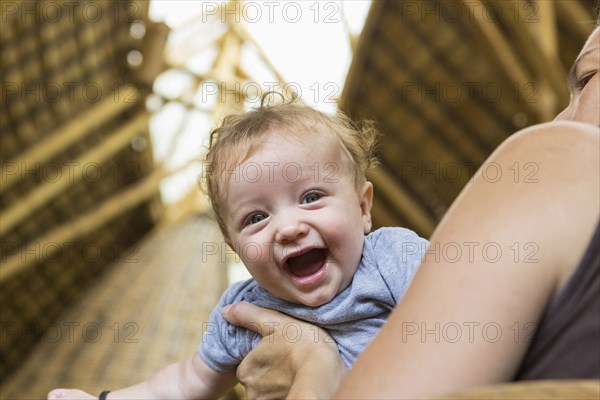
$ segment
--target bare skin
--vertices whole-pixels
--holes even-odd
[[[537,322],[546,304],[568,280],[587,246],[599,218],[600,200],[599,124],[600,80],[600,29],[596,28],[586,43],[569,76],[571,99],[569,106],[557,116],[557,120],[584,122],[588,124],[563,122],[536,126],[517,133],[496,150],[484,165],[499,165],[503,175],[499,181],[480,175],[464,189],[432,236],[430,248],[462,245],[463,256],[458,259],[436,261],[435,255],[424,261],[403,301],[397,307],[387,324],[347,375],[336,348],[324,331],[276,312],[247,304],[237,304],[226,310],[224,316],[232,323],[254,329],[259,325],[266,335],[260,345],[246,357],[238,369],[236,378],[246,386],[249,398],[330,398],[339,386],[336,398],[412,398],[433,395],[475,386],[510,380],[527,348],[527,342],[514,338],[514,330]],[[203,387],[199,378],[206,368],[197,355],[179,364],[170,365],[154,377],[161,382],[173,382],[173,386],[152,387],[152,383],[141,384],[110,394],[108,398],[151,398],[150,393],[160,393],[157,398],[191,398],[216,389]],[[422,335],[421,328],[435,332],[437,323],[441,327],[461,328],[464,334],[459,340],[435,340],[435,334]],[[48,394],[48,399],[93,399],[97,397],[75,389],[56,389]],[[286,342],[278,329],[270,323],[275,321],[280,328],[292,322],[302,327],[301,339],[295,343]],[[538,166],[535,183],[515,178],[514,171],[527,165]],[[484,326],[500,327],[503,333],[497,340],[492,331],[475,330]],[[500,258],[480,251],[486,244],[488,249],[500,248],[503,254]],[[236,377],[230,376],[216,378],[225,386],[231,385]],[[525,256],[537,249],[534,258]]]
[[[334,341],[324,330],[275,311],[261,308],[246,302],[241,302],[226,308],[223,315],[233,323],[255,330],[266,333],[262,340],[264,351],[259,359],[243,360],[237,370],[237,379],[246,386],[247,398],[252,399],[260,398],[265,399],[299,398],[306,399],[332,398],[336,386],[331,386],[329,382],[338,382],[344,377],[346,370]],[[285,340],[281,330],[291,323],[301,332],[301,340],[292,342]],[[255,319],[237,318],[246,315],[255,315],[257,311],[261,314]],[[314,379],[314,371],[320,371],[319,380]],[[286,366],[274,372],[272,366]],[[269,346],[274,343],[280,344],[277,346]]]
[[[336,173],[336,180],[317,180],[312,173],[313,165],[342,164],[340,143],[324,136],[317,150],[295,139],[285,136],[285,132],[274,132],[241,161],[241,170],[246,164],[265,167],[257,179],[229,180],[225,187],[228,194],[223,202],[228,235],[225,239],[232,249],[245,249],[247,244],[260,245],[259,258],[255,253],[242,251],[237,254],[257,283],[273,294],[289,302],[315,307],[328,302],[348,286],[353,277],[361,258],[364,236],[371,228],[370,212],[373,189],[371,183],[364,181],[358,190],[351,168],[344,168]],[[147,381],[109,393],[106,399],[217,399],[236,383],[234,371],[219,372],[210,368],[198,353],[191,358],[164,368]],[[294,253],[312,246],[327,249],[335,247],[335,251],[328,251],[317,271],[301,277],[294,275],[286,264]],[[95,397],[79,390],[56,389],[47,394],[49,399],[82,399]],[[317,368],[313,363],[304,363],[312,348],[308,346],[303,349],[295,348],[290,361],[295,362],[294,369]],[[333,341],[326,333],[306,324],[301,325],[313,329],[305,334],[314,338],[317,331],[325,344],[325,351],[338,357],[338,351]],[[282,170],[290,160],[301,169],[300,179],[288,179]],[[295,381],[299,383],[303,393],[311,393],[312,388],[303,382],[301,373]],[[269,332],[270,325],[264,325],[268,340],[279,334],[278,330]],[[289,381],[270,380],[271,384],[289,385]],[[340,379],[334,368],[334,377]]]
[[[496,242],[503,246],[533,244],[521,249],[519,262],[507,263],[507,256],[494,264],[480,258],[477,263],[440,265],[433,260],[425,261],[406,296],[391,317],[390,322],[358,361],[340,387],[338,398],[400,397],[433,394],[477,385],[510,380],[526,349],[525,342],[511,340],[506,334],[494,344],[482,339],[467,344],[435,343],[411,332],[423,322],[426,329],[435,329],[435,323],[449,327],[459,324],[465,333],[479,321],[496,323],[506,331],[538,321],[542,308],[571,275],[582,255],[598,219],[598,126],[600,122],[600,28],[595,28],[569,74],[570,105],[556,117],[556,121],[580,121],[588,124],[566,123],[533,127],[515,135],[498,149],[486,162],[503,162],[504,179],[493,185],[480,178],[465,188],[432,237],[432,246],[469,242]],[[299,379],[300,371],[295,371],[288,359],[280,355],[293,353],[292,344],[274,339],[263,342],[245,358],[241,381],[260,398],[282,398],[288,393],[288,388],[280,387],[272,397],[268,380],[261,380],[260,376],[269,376],[270,381],[282,374],[290,383],[289,394],[303,394],[292,379]],[[310,394],[322,398],[340,384],[329,369],[344,369],[331,353],[323,352],[315,369],[302,371],[302,380],[315,382],[317,388],[329,384],[322,396]],[[250,327],[251,322],[263,318],[289,318],[252,306],[231,309],[226,319]],[[521,168],[531,161],[540,168],[538,182],[527,188],[522,179],[517,182],[507,180],[506,171],[517,162]],[[539,248],[535,263],[524,263],[524,250],[530,250]],[[305,358],[316,357],[320,344],[312,344],[313,351],[305,351]],[[481,364],[485,364],[474,375],[469,363]],[[267,361],[274,352],[282,363]],[[432,376],[437,380],[434,388],[429,382]],[[505,249],[504,256],[515,250]]]
[[[516,243],[524,250],[524,244],[533,244],[533,249],[539,249],[535,256],[535,262],[526,262],[526,257],[515,258],[507,253],[495,263],[475,253],[474,263],[463,260],[453,263],[425,260],[404,299],[398,305],[384,328],[360,358],[341,385],[336,398],[414,398],[434,395],[487,384],[509,381],[513,376],[527,348],[526,340],[516,340],[510,327],[524,327],[539,320],[545,306],[569,278],[581,259],[598,221],[600,206],[599,148],[600,144],[598,128],[586,124],[554,123],[527,129],[505,143],[490,157],[489,162],[497,162],[505,172],[514,163],[534,162],[539,166],[538,183],[514,183],[512,175],[493,183],[478,177],[463,191],[434,234],[430,246],[469,242],[496,243],[507,250]],[[496,341],[496,333],[481,333],[476,330],[471,343],[465,334],[461,341],[441,340],[437,344],[433,337],[407,333],[408,321],[431,328],[437,323],[443,326],[454,323],[464,326],[475,321],[479,327],[492,323],[502,328],[503,334]]]
[[[218,397],[235,384],[235,373],[217,373],[208,367],[197,354],[187,360],[169,365],[158,372],[150,379],[141,383],[109,393],[107,400],[122,399],[211,399]],[[78,389],[70,389],[58,388],[49,392],[47,398],[51,400],[59,399],[76,400],[94,399],[98,398]]]
[[[246,357],[237,377],[259,398],[325,398],[340,385],[336,398],[418,398],[511,379],[527,348],[525,340],[514,340],[514,328],[522,329],[537,322],[546,304],[566,282],[582,257],[599,217],[600,202],[599,149],[600,145],[598,128],[591,125],[571,122],[555,122],[530,128],[514,135],[488,159],[487,164],[495,163],[504,173],[500,180],[486,178],[481,173],[465,188],[433,235],[429,249],[462,243],[463,257],[451,262],[430,252],[417,273],[409,290],[379,334],[343,380],[344,372],[334,353],[318,350],[325,347],[323,343],[288,343],[275,337],[262,343]],[[250,327],[254,320],[267,321],[271,318],[290,318],[249,305],[234,305],[226,319]],[[533,183],[515,179],[509,168],[517,163],[522,166],[529,162],[539,167]],[[421,328],[434,332],[437,323],[441,327],[462,327],[462,338],[456,342],[451,330],[445,332],[453,339],[436,342],[434,334],[422,336]],[[304,363],[311,363],[315,368],[296,369],[295,364],[281,354],[293,354],[300,345]],[[287,393],[284,386],[273,392],[268,382],[279,379],[292,382]],[[503,257],[480,251],[485,246],[502,249]],[[311,382],[313,386],[307,396],[299,382]],[[516,260],[512,248],[522,250]],[[497,338],[496,326],[504,332]],[[484,325],[495,329],[483,332]],[[273,354],[284,363],[274,362]],[[526,257],[530,252],[536,250],[534,257]],[[468,329],[473,329],[471,342]],[[471,258],[468,249],[475,249]],[[528,332],[521,330],[521,338]]]

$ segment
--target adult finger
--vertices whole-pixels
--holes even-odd
[[[284,325],[291,322],[297,322],[297,320],[282,313],[271,309],[264,308],[245,302],[240,302],[223,307],[222,311],[222,315],[229,323],[249,329],[259,334],[264,337],[272,334],[276,327]]]

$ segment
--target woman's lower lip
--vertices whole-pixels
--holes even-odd
[[[328,263],[326,261],[321,268],[315,273],[309,276],[303,277],[299,277],[289,273],[289,275],[294,283],[299,286],[305,286],[312,285],[320,281],[325,278],[327,271],[328,267]]]

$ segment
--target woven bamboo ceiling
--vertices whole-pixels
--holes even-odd
[[[87,3],[27,1],[3,2],[0,40],[2,73],[2,102],[0,106],[0,154],[1,166],[0,231],[2,264],[0,270],[0,320],[2,324],[3,339],[0,344],[0,382],[20,364],[47,326],[85,290],[86,286],[114,262],[133,255],[137,249],[129,247],[154,227],[161,208],[158,187],[148,132],[149,115],[143,104],[149,87],[140,69],[134,73],[129,56],[139,54],[142,41],[131,34],[133,25],[145,19],[147,2],[103,0]]]
[[[407,226],[426,236],[430,234],[453,200],[493,149],[511,134],[526,126],[551,120],[568,102],[566,74],[595,24],[594,2],[589,0],[533,1],[428,1],[374,1],[356,51],[343,94],[341,108],[357,119],[374,119],[384,136],[381,141],[380,166],[370,174],[376,190],[373,217],[376,226]],[[511,171],[496,171],[493,166],[482,170],[493,180],[497,173],[531,173],[532,166],[522,165]]]
[[[148,22],[146,0],[101,0],[81,4],[90,14],[68,8],[77,3],[19,0],[2,3],[1,25],[2,101],[0,108],[0,159],[1,163],[0,230],[1,243],[0,294],[2,326],[26,331],[26,335],[10,334],[0,345],[0,382],[20,364],[41,333],[110,263],[135,254],[137,247],[126,248],[155,227],[164,212],[158,191],[166,168],[153,160],[147,124],[150,116],[144,105],[154,78],[164,68],[162,53],[167,34],[165,26]],[[470,177],[497,145],[521,127],[549,120],[567,103],[566,73],[593,26],[593,0],[527,1],[375,1],[358,42],[340,105],[355,119],[374,119],[382,133],[380,165],[370,176],[376,187],[373,215],[375,226],[407,226],[427,237]],[[205,80],[237,82],[250,79],[236,64],[243,42],[251,40],[234,24],[215,42],[221,49],[211,71],[204,76],[185,71],[195,79],[192,89],[197,90]],[[239,108],[241,104],[216,104],[213,113]],[[189,109],[196,107],[183,97],[161,101],[180,101]],[[530,171],[525,164],[515,168],[524,175]]]

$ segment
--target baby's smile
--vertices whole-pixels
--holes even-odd
[[[259,284],[273,295],[293,303],[316,307],[328,302],[349,285],[361,259],[365,233],[370,230],[370,207],[372,195],[372,185],[365,181],[358,190],[353,172],[344,158],[338,141],[326,135],[319,136],[319,146],[307,146],[296,138],[279,133],[264,138],[235,168],[240,171],[250,168],[259,168],[260,172],[255,179],[230,179],[227,183],[227,198],[223,210],[231,216],[227,221],[232,230],[230,239],[248,270]],[[317,180],[314,172],[315,166],[321,166],[338,165],[335,178],[325,178],[320,172]],[[291,176],[289,165],[293,165],[298,174]]]
[[[302,285],[307,285],[315,283],[325,276],[327,255],[328,251],[323,248],[311,248],[296,255],[290,257],[285,260],[284,269],[288,272],[295,283]]]

